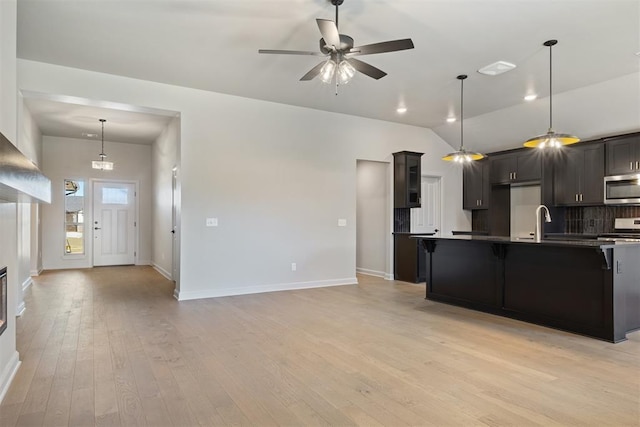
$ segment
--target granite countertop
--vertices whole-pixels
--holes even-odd
[[[568,239],[564,240],[559,238],[545,239],[539,242],[535,242],[532,238],[513,238],[505,236],[471,236],[467,235],[445,236],[440,237],[431,235],[424,235],[414,234],[410,238],[434,240],[448,240],[471,241],[482,241],[496,243],[523,244],[532,245],[571,247],[599,248],[604,249],[626,246],[640,246],[640,242],[623,242],[600,241],[593,239],[583,239],[579,240],[573,239]]]

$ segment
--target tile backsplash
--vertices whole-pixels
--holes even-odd
[[[610,233],[614,232],[614,218],[625,218],[640,217],[640,206],[598,206],[596,207],[568,207],[565,211],[565,232],[573,234],[593,234]]]

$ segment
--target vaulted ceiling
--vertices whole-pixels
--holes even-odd
[[[318,50],[319,33],[315,18],[335,19],[335,7],[327,0],[103,0],[83,1],[61,0],[19,0],[18,5],[18,54],[21,58],[311,108],[432,128],[455,147],[458,137],[457,124],[446,124],[446,117],[459,115],[460,86],[455,77],[463,73],[470,75],[465,82],[465,119],[472,119],[524,104],[523,95],[533,92],[543,99],[549,95],[549,55],[542,43],[551,38],[560,40],[553,50],[554,96],[638,72],[640,60],[640,2],[633,0],[345,0],[340,9],[339,32],[353,36],[356,45],[410,37],[416,46],[411,50],[360,57],[389,74],[377,81],[360,74],[335,94],[335,88],[314,80],[302,83],[299,78],[322,59],[312,56],[258,55],[258,49]],[[518,68],[498,76],[480,75],[477,69],[499,60],[511,62]],[[548,103],[538,99],[539,107],[530,111],[536,122],[545,123]],[[504,147],[507,142],[487,137],[477,143],[485,150]],[[558,117],[571,113],[571,105],[559,105]],[[403,115],[395,111],[401,105],[408,109]],[[560,129],[578,134],[581,129]]]

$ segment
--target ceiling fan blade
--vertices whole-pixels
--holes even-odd
[[[304,51],[288,50],[283,50],[263,49],[259,49],[258,53],[263,54],[279,54],[298,55],[321,56],[325,56],[323,53],[319,52]]]
[[[356,70],[364,74],[377,80],[387,75],[385,72],[373,66],[362,61],[358,60],[354,58],[349,58],[348,61]]]
[[[325,63],[326,62],[322,62],[320,63],[314,67],[301,78],[300,81],[307,81],[311,80],[320,74],[321,70]]]
[[[399,40],[389,41],[377,43],[355,47],[351,48],[348,53],[349,56],[375,54],[410,49],[414,48],[414,45],[411,39],[401,39]]]
[[[333,46],[337,49],[341,48],[340,47],[340,38],[339,34],[338,29],[334,21],[323,19],[316,19],[319,29],[325,42],[329,47]]]

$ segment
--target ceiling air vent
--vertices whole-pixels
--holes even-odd
[[[516,68],[516,65],[505,61],[498,61],[488,65],[478,70],[478,72],[485,75],[494,76],[501,74]]]

